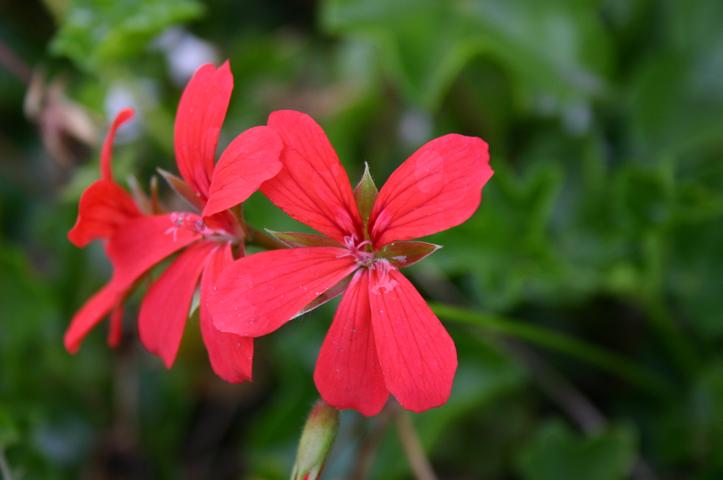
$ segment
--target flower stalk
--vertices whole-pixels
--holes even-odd
[[[296,460],[291,475],[291,480],[315,480],[319,478],[328,458],[339,428],[339,411],[328,405],[323,400],[319,400],[312,409],[304,427],[299,443]]]

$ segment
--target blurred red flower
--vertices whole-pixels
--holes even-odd
[[[404,408],[419,412],[447,402],[458,362],[452,339],[412,284],[398,270],[435,251],[436,245],[408,240],[442,231],[466,221],[480,204],[482,188],[492,175],[487,144],[479,138],[452,134],[430,141],[411,156],[390,177],[378,194],[367,174],[357,188],[356,197],[345,172],[321,127],[308,115],[293,111],[278,111],[271,114],[267,124],[283,139],[282,168],[279,174],[262,185],[261,190],[276,205],[292,217],[325,234],[276,234],[294,248],[259,253],[237,260],[220,275],[209,305],[215,324],[220,330],[245,337],[258,337],[269,333],[318,303],[321,298],[345,291],[318,358],[314,378],[323,400],[337,408],[353,408],[366,415],[379,413],[391,393]]]
[[[162,358],[168,368],[172,365],[176,357],[193,297],[200,279],[200,321],[202,334],[213,369],[222,378],[233,383],[250,379],[253,348],[252,339],[220,331],[213,326],[206,300],[219,272],[233,261],[233,249],[243,256],[244,231],[238,219],[229,209],[243,202],[266,180],[274,176],[281,168],[279,155],[283,144],[274,130],[266,126],[254,127],[240,134],[230,143],[215,164],[217,142],[233,89],[233,78],[227,61],[217,69],[211,65],[203,65],[189,82],[180,100],[175,125],[174,145],[177,163],[182,179],[167,174],[171,184],[189,203],[190,211],[155,214],[141,211],[128,193],[114,182],[111,167],[111,147],[117,128],[133,114],[127,109],[118,115],[104,143],[101,159],[101,178],[89,187],[81,197],[77,222],[68,235],[71,242],[80,248],[94,239],[106,239],[106,252],[113,267],[112,279],[76,313],[65,335],[65,346],[71,352],[75,352],[88,332],[107,315],[111,314],[110,344],[117,344],[120,334],[123,301],[143,274],[170,255],[183,250],[146,292],[139,312],[139,335],[146,348]]]

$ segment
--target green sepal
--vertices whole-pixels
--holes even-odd
[[[305,307],[292,318],[297,318],[323,305],[344,293],[348,286],[351,280],[351,276],[349,276],[319,296]]]
[[[368,163],[365,162],[365,168],[362,177],[354,190],[354,194],[358,209],[365,227],[371,214],[372,209],[378,193],[378,190],[370,173]]]
[[[175,192],[185,200],[193,207],[201,211],[203,210],[204,206],[202,199],[183,179],[161,168],[157,168],[158,172]]]
[[[161,214],[166,211],[161,202],[159,196],[159,188],[158,177],[155,175],[153,175],[150,180],[150,208],[153,215]]]
[[[280,232],[264,229],[267,233],[279,241],[291,248],[302,247],[313,247],[317,246],[336,247],[340,247],[339,243],[334,240],[322,235],[297,232]]]
[[[379,252],[379,256],[388,260],[398,268],[407,267],[420,261],[443,247],[440,245],[419,241],[395,241],[383,247]]]
[[[190,319],[199,309],[201,301],[201,290],[199,285],[194,292],[192,299],[191,305],[189,309],[187,317]]]
[[[142,189],[138,181],[135,176],[131,175],[127,178],[127,183],[132,196],[135,203],[138,208],[142,213],[149,214],[156,213],[152,211],[151,201],[149,197],[145,193]]]

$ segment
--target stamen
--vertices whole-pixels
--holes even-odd
[[[229,242],[236,242],[237,238],[222,228],[217,229],[209,228],[202,219],[198,218],[192,220],[186,212],[174,212],[170,214],[172,226],[165,230],[164,234],[172,235],[174,243],[177,239],[178,233],[181,228],[185,228],[195,233],[201,234],[203,238],[210,241]]]
[[[377,280],[372,287],[372,293],[377,295],[390,292],[397,286],[398,282],[390,277],[389,272],[395,268],[387,259],[377,259],[369,268],[372,270],[376,270],[380,272]]]
[[[338,258],[342,258],[350,256],[354,258],[359,266],[366,267],[370,267],[375,261],[375,257],[374,252],[364,250],[364,246],[371,246],[373,242],[367,240],[357,243],[357,237],[353,234],[344,237],[344,244],[347,248],[346,252],[338,256]]]
[[[351,249],[355,249],[356,239],[356,235],[352,234],[353,235],[348,235],[344,237],[344,243],[347,248]]]
[[[174,212],[170,214],[170,219],[173,225],[164,231],[165,235],[172,235],[173,241],[176,242],[177,238],[178,230],[183,227],[186,219],[186,214],[182,212],[180,213]]]

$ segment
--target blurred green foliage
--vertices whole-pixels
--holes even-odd
[[[102,68],[107,64],[124,59],[128,59],[144,50],[149,41],[165,29],[179,23],[191,20],[198,17],[202,11],[201,5],[193,0],[151,0],[115,2],[102,0],[71,1],[66,10],[61,13],[60,26],[50,45],[50,51],[55,54],[66,56],[74,61],[78,65],[89,70]]]
[[[717,0],[585,0],[537,2],[533,0],[350,0],[242,2],[227,0],[49,0],[2,3],[0,10],[0,456],[18,478],[287,478],[304,418],[316,396],[311,372],[334,305],[309,314],[257,343],[254,383],[231,387],[212,377],[193,317],[176,364],[170,372],[141,348],[133,332],[137,296],[126,313],[127,337],[117,352],[106,348],[102,325],[73,357],[62,349],[62,333],[73,313],[110,273],[99,244],[80,251],[66,243],[80,191],[97,176],[97,147],[84,148],[58,110],[70,101],[85,108],[100,137],[113,108],[135,106],[140,120],[119,138],[114,162],[119,178],[132,174],[145,186],[157,166],[173,171],[172,129],[176,103],[186,79],[200,62],[230,59],[236,84],[221,143],[282,107],[307,111],[322,123],[354,181],[367,161],[378,184],[423,142],[449,131],[480,136],[489,142],[495,171],[478,213],[465,224],[429,239],[446,247],[410,270],[411,277],[429,299],[461,308],[438,312],[457,342],[461,367],[448,405],[413,417],[423,445],[441,478],[600,479],[711,479],[723,477],[723,298],[723,3]],[[358,466],[358,453],[378,437],[369,478],[407,478],[411,475],[393,426],[346,411],[326,475],[346,479]],[[252,225],[280,230],[299,227],[256,194],[244,209]],[[25,115],[31,72],[45,79],[40,113]],[[59,161],[53,135],[72,145],[75,162]],[[579,408],[605,420],[591,431]],[[56,80],[62,80],[63,102],[47,92]]]
[[[606,433],[588,438],[581,438],[564,425],[557,422],[552,422],[542,426],[525,448],[520,458],[520,470],[523,476],[532,480],[553,480],[563,478],[584,478],[592,480],[611,480],[623,478],[627,475],[634,463],[634,437],[630,430],[622,428],[612,428]]]

